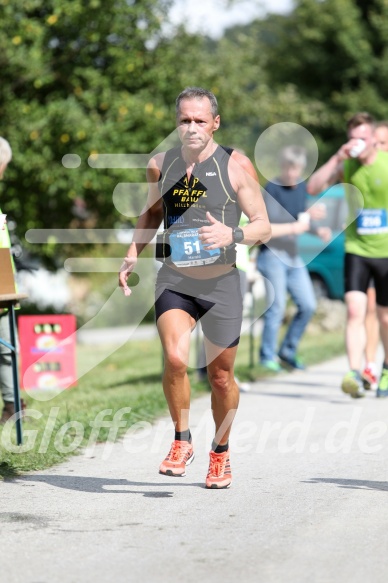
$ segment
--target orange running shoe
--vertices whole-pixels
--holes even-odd
[[[363,385],[365,390],[376,390],[378,386],[378,380],[370,368],[366,367],[362,373],[362,376],[361,374]]]
[[[186,465],[189,465],[194,459],[194,454],[192,444],[187,441],[174,440],[168,454],[160,466],[159,473],[170,476],[181,477],[186,475],[185,471]]]
[[[226,452],[218,454],[213,451],[210,451],[210,460],[208,473],[206,479],[206,488],[215,489],[221,489],[230,487],[232,481],[232,477],[230,464],[229,449]]]

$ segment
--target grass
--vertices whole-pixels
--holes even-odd
[[[49,401],[39,401],[28,395],[23,395],[34,418],[23,420],[23,446],[15,446],[15,427],[11,423],[0,429],[0,478],[10,478],[27,471],[47,468],[60,462],[79,452],[90,443],[111,441],[124,434],[137,421],[152,421],[168,411],[161,386],[162,366],[160,341],[156,338],[148,341],[132,341],[114,352],[104,360],[107,346],[87,346],[81,345],[77,347],[77,360],[84,366],[100,360],[100,364],[81,378],[77,387],[65,391]],[[344,353],[343,335],[337,331],[313,336],[306,334],[301,343],[300,356],[308,366]],[[250,352],[249,337],[242,336],[236,362],[236,375],[242,380],[257,380],[269,374],[258,365],[250,366]],[[190,374],[193,398],[208,391],[207,384],[198,382],[192,370]],[[99,428],[92,426],[99,414],[107,426]],[[256,337],[254,351],[255,361],[257,356],[258,342]]]
[[[325,332],[318,335],[306,333],[302,338],[299,346],[298,355],[303,363],[308,366],[322,362],[341,355],[345,353],[344,332],[336,330],[332,332]],[[267,371],[257,363],[257,357],[259,342],[260,340],[256,338],[254,342],[254,349],[253,353],[254,359],[254,366],[249,366],[250,362],[250,351],[249,338],[246,336],[242,336],[237,356],[235,368],[236,376],[243,381],[255,381],[272,374]]]

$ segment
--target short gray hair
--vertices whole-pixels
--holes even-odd
[[[187,99],[199,99],[208,98],[210,102],[211,107],[211,111],[214,118],[218,115],[218,104],[217,100],[215,96],[211,91],[198,87],[187,87],[180,93],[176,99],[176,113],[178,116],[180,109],[180,104],[182,100]]]
[[[0,136],[0,165],[7,164],[11,161],[12,157],[12,150],[10,145],[8,141]]]
[[[305,168],[307,164],[307,156],[305,148],[299,146],[295,146],[291,145],[282,149],[280,155],[280,161],[283,166],[285,164],[293,166],[299,166]]]

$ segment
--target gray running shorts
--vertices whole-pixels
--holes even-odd
[[[200,320],[205,337],[214,344],[223,348],[236,346],[239,342],[242,320],[242,313],[243,305],[240,287],[240,277],[239,270],[235,268],[226,274],[219,277],[202,280],[185,276],[164,264],[159,270],[156,283],[155,298],[155,310],[156,320],[165,312],[171,309],[180,309],[191,315],[196,321]]]

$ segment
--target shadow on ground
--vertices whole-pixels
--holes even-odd
[[[173,478],[173,482],[168,478],[162,482],[139,482],[122,479],[114,479],[79,476],[56,475],[35,475],[20,477],[9,482],[15,483],[38,482],[44,483],[55,487],[82,492],[108,494],[140,494],[144,496],[153,498],[157,497],[164,498],[168,498],[173,496],[174,492],[166,489],[170,487],[188,487],[186,486],[205,488],[204,483],[185,483]],[[159,491],[148,491],[141,488],[145,487],[159,487],[164,489]],[[127,489],[133,487],[141,489],[131,490]]]
[[[388,491],[388,482],[382,481],[358,480],[342,478],[313,478],[303,483],[314,483],[335,484],[341,488],[350,489],[375,490],[384,491]]]

